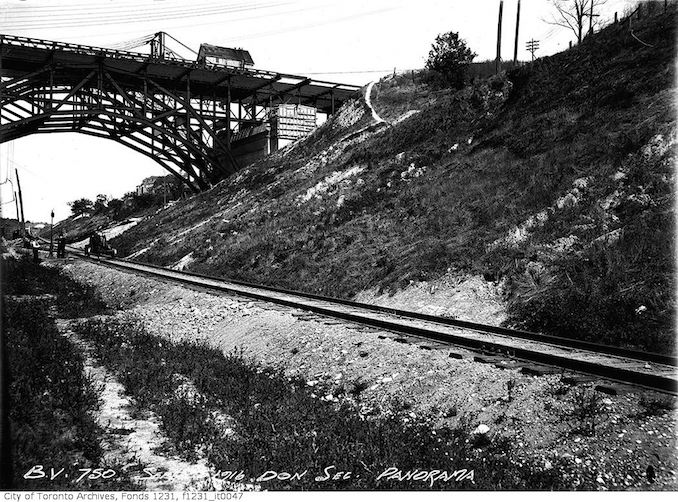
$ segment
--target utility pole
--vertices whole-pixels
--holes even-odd
[[[534,61],[534,54],[539,48],[539,41],[537,40],[532,39],[526,43],[526,47],[529,52],[531,52],[532,56],[532,61]]]
[[[21,223],[19,208],[18,196],[16,191],[14,191],[14,199],[16,207],[17,223],[19,226]]]
[[[516,25],[515,37],[514,52],[514,66],[517,65],[518,46],[519,34],[520,12],[521,4],[521,0],[518,0],[517,8]]]
[[[595,17],[599,17],[598,13],[595,15],[593,14],[594,0],[590,0],[591,4],[590,3],[589,23],[589,33],[587,34],[592,35],[593,33],[593,18]]]
[[[17,182],[19,196],[19,200],[21,211],[21,220],[22,236],[26,236],[26,230],[24,212],[24,208],[22,196],[22,191],[21,189],[19,176],[17,167],[15,171]]]
[[[53,228],[54,210],[52,210],[51,213],[50,237],[50,242],[49,257],[52,258],[53,256]]]
[[[503,4],[503,0],[500,0],[499,12],[498,21],[497,46],[497,51],[495,67],[495,71],[498,75],[501,69],[501,36],[502,26]]]
[[[590,0],[590,5],[589,24],[589,35],[593,33],[593,24],[592,26],[593,18],[593,8],[594,0]]]

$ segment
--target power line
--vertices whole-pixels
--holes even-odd
[[[263,19],[275,16],[281,16],[289,14],[294,14],[302,12],[307,13],[308,11],[315,10],[324,9],[324,6],[316,6],[306,8],[283,11],[267,14],[244,16],[246,17],[235,17],[229,21],[233,23],[257,19]],[[136,28],[125,30],[117,30],[113,32],[108,31],[103,35],[108,36],[117,36],[137,32]],[[225,22],[221,19],[217,19],[212,21],[201,21],[199,26],[206,26],[218,24],[223,25]],[[78,39],[84,38],[101,37],[102,35],[101,31],[96,33],[77,34]],[[189,27],[194,27],[197,25],[193,22],[188,24],[171,24],[171,29],[179,29]],[[107,42],[100,45],[109,45]]]
[[[50,20],[46,22],[26,23],[12,23],[10,18],[6,22],[7,26],[14,29],[32,30],[41,29],[53,29],[86,27],[94,25],[100,26],[105,25],[149,22],[166,20],[190,18],[197,18],[242,12],[246,12],[260,9],[278,7],[286,4],[283,2],[274,2],[250,5],[246,7],[228,8],[214,10],[186,11],[174,14],[152,16],[149,18],[141,18],[136,13],[132,12],[117,18],[103,19],[99,17],[55,23]]]
[[[323,22],[318,22],[311,24],[298,25],[294,26],[289,26],[284,29],[262,32],[251,34],[246,34],[230,38],[225,40],[244,40],[262,38],[274,35],[286,33],[292,31],[296,31],[314,28],[352,20],[358,18],[395,10],[398,7],[386,7],[388,8],[377,9],[372,11],[364,12],[353,15],[337,18]]]
[[[134,24],[165,21],[169,21],[177,19],[184,19],[189,18],[193,19],[207,17],[222,16],[228,14],[247,11],[256,9],[241,9],[232,11],[227,10],[218,12],[207,12],[203,14],[170,16],[157,16],[152,18],[140,19],[136,16],[124,19],[124,18],[105,20],[96,20],[68,23],[61,23],[55,24],[51,23],[47,23],[27,25],[10,25],[9,28],[19,30],[39,30],[52,29],[81,28],[99,26],[106,26],[124,24]]]
[[[60,0],[59,5],[55,6],[56,2],[50,0],[49,4],[41,5],[36,5],[33,3],[19,4],[15,4],[14,9],[27,9],[39,11],[42,10],[76,11],[80,10],[91,11],[93,7],[103,10],[118,10],[130,7],[138,7],[141,3],[147,7],[156,6],[155,8],[164,9],[172,8],[171,4],[186,6],[185,0],[166,0],[159,4],[156,0],[115,0],[115,4],[104,0],[89,0],[82,2],[74,2],[68,3],[67,0]],[[238,2],[222,0],[192,0],[192,4],[242,5],[247,4],[246,0]]]
[[[532,61],[534,61],[534,54],[539,48],[539,41],[537,40],[531,39],[530,41],[526,42],[526,47],[529,52],[531,52],[532,56]]]
[[[131,12],[141,15],[156,12],[174,13],[181,12],[186,12],[186,4],[184,3],[174,7],[162,7],[155,3],[155,6],[139,7],[138,3],[135,2],[126,6],[122,6],[118,5],[111,9],[103,5],[94,7],[90,3],[87,8],[77,9],[68,9],[62,6],[56,9],[50,6],[34,6],[27,5],[27,12],[11,11],[6,12],[9,16],[19,19],[33,18],[37,15],[35,14],[58,18],[71,18],[75,16],[88,17],[95,17],[108,14],[127,14]],[[197,6],[194,2],[192,10],[202,10],[215,8],[219,9],[224,8],[240,8],[248,5],[248,2],[243,2],[224,5],[224,2],[213,2],[217,5],[209,5]],[[45,10],[43,12],[37,11],[41,7]],[[79,15],[77,11],[83,11]]]
[[[113,44],[108,44],[109,48],[120,50],[127,50],[138,47],[144,45],[153,40],[154,36],[155,35],[151,34],[131,40]]]
[[[197,52],[184,44],[171,35],[167,33],[164,34],[167,36],[197,56],[198,54]]]
[[[388,69],[378,70],[366,70],[344,71],[339,71],[317,72],[290,72],[302,75],[320,75],[343,74],[357,74],[376,73],[393,72],[393,67]]]

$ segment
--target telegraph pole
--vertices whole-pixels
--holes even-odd
[[[498,21],[497,47],[497,53],[496,57],[495,70],[497,74],[501,71],[501,36],[502,26],[503,4],[503,0],[500,0],[499,12]]]
[[[50,237],[50,242],[49,257],[52,258],[53,256],[53,228],[54,210],[52,210],[51,213]]]
[[[593,33],[593,18],[595,17],[599,17],[598,13],[595,15],[593,14],[594,0],[590,0],[591,2],[590,6],[589,21],[589,33],[587,34],[592,35]]]
[[[19,202],[21,210],[21,220],[22,236],[25,236],[26,232],[25,220],[24,213],[24,208],[22,196],[22,191],[21,189],[19,176],[17,167],[15,171],[17,182],[19,197]]]
[[[539,41],[537,40],[532,39],[526,43],[526,47],[529,52],[531,52],[532,56],[532,61],[534,61],[534,54],[539,48]]]
[[[521,5],[521,0],[518,0],[517,8],[516,25],[515,37],[514,52],[514,66],[517,65],[518,44],[519,36],[520,11]]]
[[[592,26],[593,18],[593,8],[594,0],[590,0],[590,5],[589,24],[589,35],[592,34],[593,30],[593,24]]]

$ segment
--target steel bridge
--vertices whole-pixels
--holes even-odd
[[[321,112],[330,114],[359,90],[358,86],[315,80],[301,76],[251,69],[243,69],[162,56],[6,35],[0,35],[0,143],[39,133],[74,132],[111,139],[153,159],[195,191],[201,191],[240,168],[230,152],[231,134],[246,125],[260,121],[268,109],[282,103],[296,103],[314,106]]]

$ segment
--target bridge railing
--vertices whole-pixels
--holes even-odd
[[[183,59],[171,59],[159,58],[143,53],[70,43],[10,35],[0,34],[0,45],[7,45],[36,48],[48,51],[61,51],[93,56],[103,56],[118,59],[131,60],[142,63],[155,62],[159,64],[165,64],[179,66],[186,68],[204,69],[221,72],[225,72],[235,75],[242,75],[260,78],[288,78],[296,80],[305,79],[305,77],[265,70],[234,68],[229,66]],[[309,84],[320,85],[332,84],[344,89],[357,89],[360,87],[347,84],[340,84],[319,80],[310,80]]]

